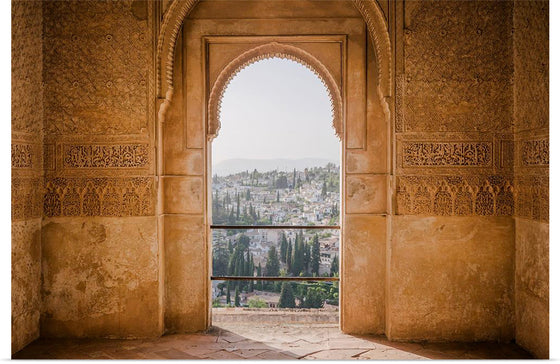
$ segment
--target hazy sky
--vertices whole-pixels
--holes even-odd
[[[286,158],[290,159],[303,158],[325,158],[338,161],[340,154],[340,144],[332,126],[331,104],[327,90],[318,77],[307,68],[291,60],[273,58],[260,61],[250,65],[237,74],[226,89],[223,97],[220,117],[221,127],[212,144],[213,164],[231,158],[266,159]]]

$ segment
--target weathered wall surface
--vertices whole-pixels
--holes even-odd
[[[514,7],[514,121],[515,141],[516,225],[516,274],[515,278],[516,328],[516,342],[540,358],[548,358],[549,354],[549,226],[548,222],[549,206],[549,185],[548,181],[549,169],[549,119],[548,108],[549,85],[548,76],[549,69],[548,56],[549,42],[548,1],[517,1]]]
[[[43,308],[41,318],[41,335],[61,337],[141,337],[161,335],[159,250],[155,212],[154,143],[154,82],[153,61],[152,2],[138,1],[96,1],[48,1],[43,3],[44,25],[45,188],[43,212],[42,247]]]
[[[43,118],[42,53],[43,43],[42,38],[43,16],[41,2],[31,1],[12,1],[12,141],[11,150],[12,182],[11,180],[12,199],[12,352],[16,352],[39,336],[40,294],[40,256],[41,252],[40,239],[42,198],[41,194],[42,184],[42,138]]]
[[[397,7],[397,14],[404,12],[404,19],[397,21],[395,127],[396,153],[395,164],[396,208],[389,251],[387,330],[389,338],[397,340],[511,340],[514,335],[513,311],[514,307],[514,225],[511,216],[514,208],[512,163],[513,153],[512,120],[512,2],[470,1],[408,1]]]

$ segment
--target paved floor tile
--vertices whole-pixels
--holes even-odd
[[[515,344],[483,343],[416,343],[392,342],[383,336],[375,335],[350,335],[340,332],[335,324],[267,324],[253,322],[249,324],[227,323],[212,328],[206,333],[167,335],[159,338],[128,340],[94,339],[38,339],[13,356],[14,359],[200,359],[238,360],[243,359],[295,360],[293,359],[398,359],[402,360],[421,359],[521,359],[530,358],[529,354]]]

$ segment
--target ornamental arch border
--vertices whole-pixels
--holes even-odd
[[[165,114],[172,100],[174,88],[174,79],[173,68],[175,57],[175,50],[179,32],[190,11],[197,5],[200,0],[174,0],[168,8],[162,21],[157,44],[157,98],[162,101],[158,111],[159,122],[164,122]],[[377,72],[377,88],[381,93],[382,97],[392,97],[392,73],[391,66],[392,58],[391,45],[387,22],[376,0],[352,0],[353,4],[360,13],[367,26],[368,33],[374,47]]]
[[[321,81],[327,90],[331,101],[332,121],[332,125],[338,138],[342,141],[344,133],[343,128],[343,122],[344,118],[343,113],[344,109],[341,86],[334,78],[327,68],[314,56],[300,48],[290,45],[277,42],[270,42],[253,48],[243,53],[229,62],[222,70],[211,87],[208,99],[208,104],[207,131],[206,135],[208,140],[211,140],[217,136],[221,126],[220,117],[221,102],[225,91],[230,83],[236,75],[244,69],[252,64],[262,60],[274,58],[288,59],[304,66],[316,75]]]

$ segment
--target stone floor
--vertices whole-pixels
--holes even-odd
[[[530,358],[529,354],[514,344],[476,343],[396,343],[379,336],[361,336],[347,335],[340,332],[336,324],[293,324],[221,323],[205,333],[193,334],[167,335],[160,338],[131,340],[91,339],[39,339],[14,355],[13,359],[206,359],[393,359],[499,359]]]

